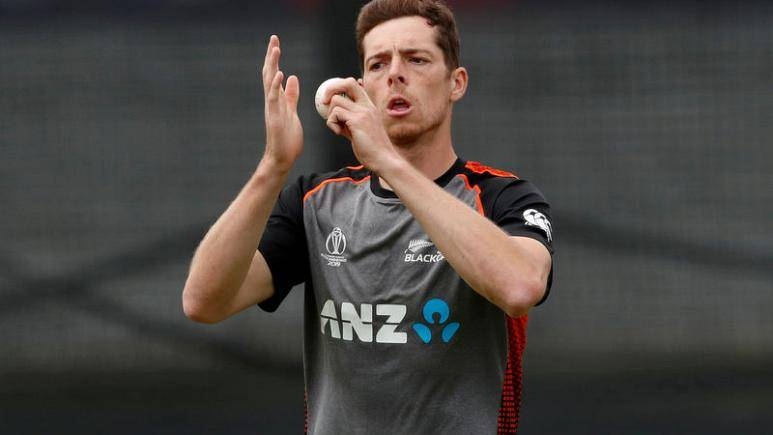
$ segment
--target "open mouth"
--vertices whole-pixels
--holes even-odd
[[[396,116],[400,116],[405,115],[411,110],[411,105],[409,101],[402,97],[397,96],[390,99],[387,107],[387,111],[389,115]]]

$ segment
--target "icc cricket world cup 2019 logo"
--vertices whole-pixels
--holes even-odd
[[[347,243],[346,237],[339,227],[335,227],[328,236],[325,243],[325,249],[327,250],[327,254],[321,252],[321,256],[327,261],[328,266],[338,267],[347,261],[343,255],[346,249]]]
[[[346,239],[340,228],[336,227],[332,231],[327,238],[326,243],[326,248],[329,254],[334,255],[342,255],[346,248]]]

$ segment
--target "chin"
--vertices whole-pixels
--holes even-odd
[[[391,141],[394,145],[400,145],[409,144],[416,141],[424,132],[418,125],[406,125],[392,125],[386,130]]]

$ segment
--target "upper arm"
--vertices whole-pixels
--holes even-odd
[[[528,254],[535,268],[535,275],[540,283],[541,296],[535,303],[542,303],[548,296],[552,283],[553,230],[550,207],[543,195],[533,184],[524,180],[517,179],[509,182],[499,189],[493,189],[490,199],[492,220],[506,232],[510,235],[512,240],[519,244]]]
[[[306,280],[308,275],[308,258],[303,220],[303,193],[308,180],[301,177],[297,181],[286,186],[280,194],[269,218],[244,280],[230,306],[230,313],[234,314],[256,304],[266,311],[274,311],[287,295],[293,286]]]
[[[249,307],[262,302],[274,295],[274,286],[271,272],[263,256],[260,251],[256,250],[245,278],[233,299],[228,309],[228,316],[235,314]]]
[[[303,196],[306,189],[304,179],[300,178],[297,182],[286,187],[280,195],[269,219],[253,259],[245,284],[255,286],[258,299],[247,299],[251,301],[256,301],[264,311],[275,311],[293,287],[307,280],[310,273],[305,229],[303,221]],[[245,293],[249,294],[250,290],[245,289]]]
[[[552,273],[552,258],[550,253],[545,245],[536,239],[530,237],[516,236],[511,236],[511,239],[527,252],[528,256],[535,268],[535,274],[537,279],[540,283],[541,293],[535,304],[545,299],[548,291]]]

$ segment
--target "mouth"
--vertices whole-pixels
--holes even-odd
[[[387,114],[394,117],[399,117],[406,116],[411,110],[411,104],[408,100],[401,96],[394,96],[388,101],[387,108]]]

